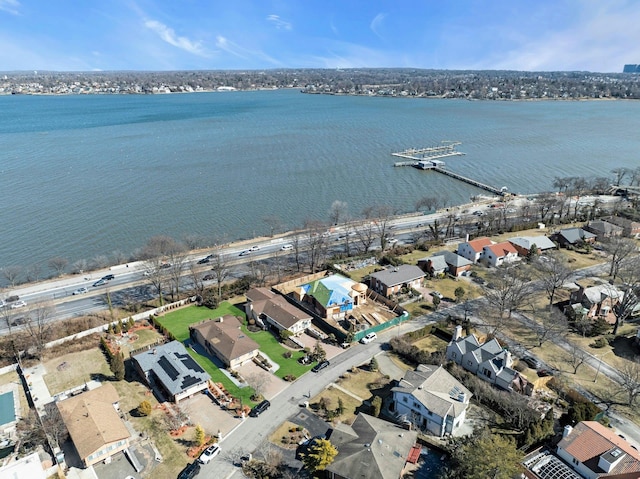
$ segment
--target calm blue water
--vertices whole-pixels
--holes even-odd
[[[569,102],[488,102],[305,95],[295,90],[150,96],[0,96],[0,266],[34,264],[61,255],[71,262],[118,250],[128,254],[142,246],[149,237],[163,233],[180,239],[189,234],[225,241],[267,233],[266,216],[278,216],[288,228],[299,226],[307,219],[328,220],[328,211],[334,199],[347,202],[351,216],[358,216],[366,206],[388,204],[403,212],[413,211],[416,201],[423,196],[440,196],[449,204],[463,203],[482,191],[435,173],[391,166],[396,159],[389,154],[410,147],[430,147],[445,139],[464,142],[458,149],[468,155],[447,160],[448,168],[498,187],[507,185],[512,192],[528,193],[551,189],[554,176],[607,176],[612,167],[639,167],[640,103],[619,101]]]

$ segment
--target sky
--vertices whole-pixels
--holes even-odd
[[[436,69],[621,72],[625,63],[640,63],[640,0],[216,0],[0,0],[0,71],[32,70],[80,71],[138,70],[255,70],[289,68],[371,68],[394,67]]]

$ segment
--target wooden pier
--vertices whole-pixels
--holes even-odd
[[[406,159],[407,161],[401,161],[393,163],[395,167],[406,166],[412,166],[420,169],[436,171],[471,185],[501,196],[508,194],[507,187],[498,188],[485,184],[473,179],[460,174],[449,171],[444,168],[445,163],[440,158],[465,155],[466,154],[455,150],[456,146],[461,144],[461,142],[443,142],[440,146],[418,149],[413,148],[391,154],[394,156]]]

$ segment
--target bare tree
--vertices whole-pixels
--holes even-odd
[[[231,273],[231,269],[229,265],[228,257],[223,254],[221,245],[214,248],[213,258],[210,260],[211,270],[214,275],[217,287],[217,298],[219,303],[222,298],[222,288],[223,284],[227,279]]]
[[[111,252],[111,257],[115,265],[116,264],[122,264],[126,262],[127,261],[127,257],[124,253],[119,250],[115,250]]]
[[[577,374],[578,370],[586,361],[589,355],[577,345],[572,343],[568,351],[565,356],[565,360],[573,369],[573,374]]]
[[[566,258],[562,253],[555,253],[537,257],[532,263],[532,270],[533,274],[542,285],[546,292],[549,299],[549,307],[552,307],[557,290],[561,288],[569,279],[572,275],[572,271],[568,266]]]
[[[415,206],[415,210],[418,211],[424,210],[433,211],[437,210],[440,203],[440,198],[433,196],[426,196],[421,198],[417,201]]]
[[[141,257],[145,259],[144,263],[145,273],[150,282],[156,290],[159,298],[160,305],[164,304],[163,290],[165,286],[173,281],[173,285],[177,293],[179,292],[179,280],[184,264],[186,257],[183,246],[170,237],[164,236],[156,236],[149,239],[141,253]],[[178,264],[174,265],[173,260]],[[172,295],[174,290],[172,286]]]
[[[558,308],[550,308],[552,309],[543,311],[537,314],[537,318],[536,325],[533,329],[535,334],[538,345],[540,348],[548,339],[563,337],[568,333],[568,322],[564,314]]]
[[[340,222],[340,220],[345,220],[348,215],[348,205],[346,202],[335,200],[332,204],[329,213],[329,217],[332,225],[338,225]]]
[[[633,315],[640,302],[640,257],[634,256],[623,261],[620,266],[619,275],[622,282],[623,294],[621,299],[618,303],[614,305],[613,310],[616,319],[612,333],[616,335],[620,326],[630,317]]]
[[[188,255],[184,245],[176,242],[176,248],[168,254],[169,273],[172,285],[172,294],[175,292],[176,299],[180,299],[181,279],[188,262]]]
[[[199,266],[194,262],[188,263],[188,276],[191,283],[191,286],[195,294],[202,297],[204,293],[204,284],[200,270]]]
[[[47,302],[40,302],[32,306],[27,316],[26,329],[33,341],[32,345],[36,347],[38,358],[44,349],[45,345],[49,339],[52,331],[52,327],[51,320],[55,310],[53,303]]]
[[[367,254],[370,250],[377,237],[377,234],[374,225],[371,221],[366,221],[362,223],[362,224],[355,228],[356,237],[361,247],[363,253]]]
[[[48,261],[49,267],[54,270],[57,276],[61,276],[64,272],[64,271],[68,264],[68,260],[66,258],[58,257],[54,257]]]
[[[283,223],[281,219],[277,216],[268,216],[263,219],[264,223],[268,226],[269,230],[269,236],[273,238],[274,234],[283,228]]]
[[[622,380],[620,383],[621,390],[627,395],[627,405],[632,407],[640,395],[640,364],[637,359],[631,359],[623,363],[623,365],[617,370]]]
[[[611,173],[613,173],[615,177],[614,181],[614,185],[616,186],[620,186],[624,177],[629,173],[631,173],[631,170],[627,168],[623,167],[618,167],[620,168],[615,168],[611,170]]]
[[[512,313],[522,308],[523,305],[527,304],[530,298],[533,293],[533,289],[530,281],[523,273],[522,266],[511,265],[493,269],[487,280],[488,281],[484,291],[486,301],[501,317],[506,315],[511,318]]]
[[[306,221],[304,227],[306,234],[306,254],[308,267],[311,273],[315,273],[319,267],[324,261],[327,255],[328,245],[327,247],[326,225],[320,222],[314,221]]]
[[[381,250],[384,251],[386,247],[388,239],[389,223],[395,213],[390,206],[383,205],[381,206],[377,206],[373,209],[374,217],[373,225],[376,231],[376,234],[380,241]]]
[[[81,274],[88,270],[88,264],[86,260],[82,259],[75,261],[71,266],[71,272],[75,274]]]
[[[271,268],[264,262],[260,261],[256,261],[252,258],[250,258],[248,264],[249,272],[253,282],[258,286],[261,287],[265,285],[269,276]]]
[[[150,257],[144,261],[144,274],[147,278],[149,282],[155,290],[158,297],[160,306],[164,305],[164,296],[163,291],[165,286],[169,280],[167,270],[164,266],[165,264],[162,257]]]
[[[573,216],[576,220],[578,211],[580,204],[580,198],[589,191],[589,186],[588,182],[585,178],[581,177],[574,177],[571,181],[568,192],[569,195],[574,197],[575,204],[574,205],[574,212]]]
[[[631,255],[636,252],[638,248],[633,240],[626,238],[613,237],[603,242],[603,247],[606,252],[611,255],[609,275],[614,280],[616,279],[621,263],[627,259]]]
[[[26,274],[26,278],[28,282],[37,282],[40,278],[42,274],[42,266],[39,264],[35,263],[27,267]]]
[[[267,372],[258,371],[249,375],[245,377],[247,382],[254,390],[256,394],[264,398],[267,388],[271,381],[271,376]]]
[[[13,288],[19,283],[20,279],[24,272],[22,267],[16,265],[14,266],[9,266],[1,268],[0,271],[2,275]]]

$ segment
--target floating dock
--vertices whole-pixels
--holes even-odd
[[[464,182],[471,185],[501,196],[508,194],[507,187],[498,188],[485,184],[473,179],[445,169],[445,162],[440,159],[442,158],[465,155],[466,154],[455,150],[455,147],[461,144],[461,142],[453,141],[443,141],[441,146],[417,149],[413,148],[391,154],[394,156],[407,159],[407,161],[394,162],[394,167],[407,166],[411,166],[419,169],[435,171]]]

